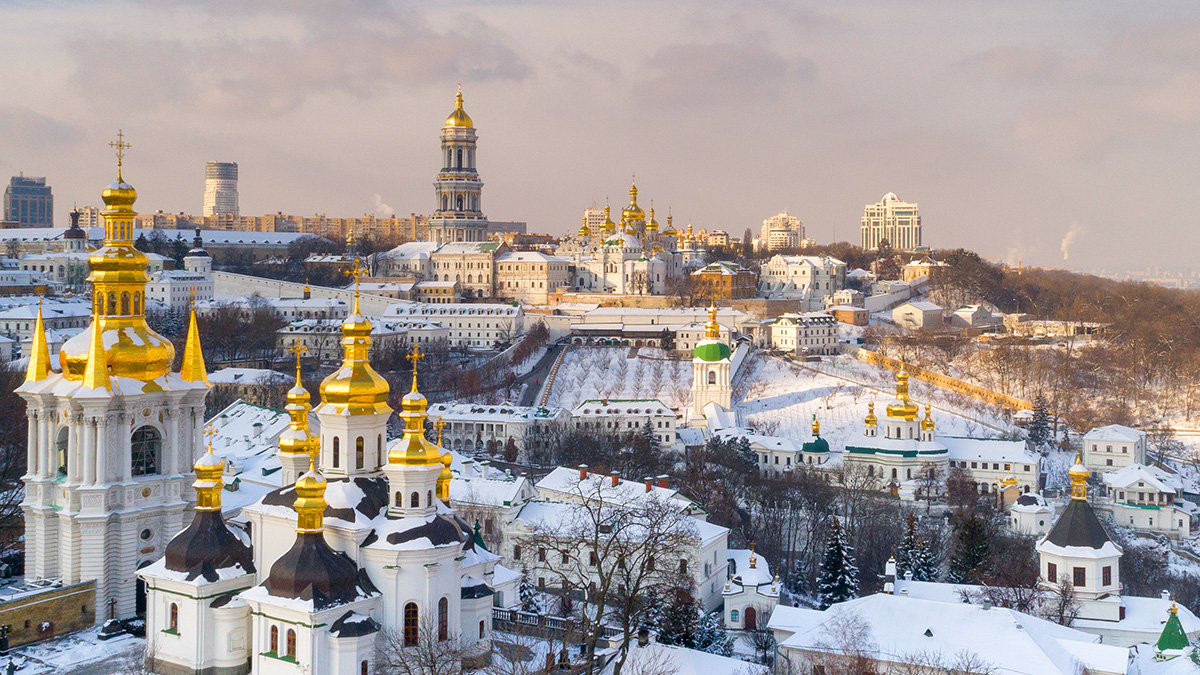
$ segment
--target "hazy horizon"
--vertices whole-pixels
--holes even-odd
[[[670,206],[678,225],[727,230],[734,237],[784,208],[804,221],[810,238],[857,242],[862,207],[889,192],[920,204],[927,246],[962,247],[1015,263],[1088,269],[1187,268],[1200,239],[1194,197],[1200,110],[1200,6],[1080,2],[820,2],[814,3],[548,2],[266,2],[247,7],[227,0],[187,2],[0,2],[0,50],[8,66],[0,77],[0,175],[45,175],[55,191],[57,223],[65,224],[71,203],[96,205],[115,168],[108,144],[121,127],[131,145],[124,176],[139,189],[138,211],[201,212],[205,161],[237,161],[241,213],[358,216],[369,212],[430,213],[439,161],[438,134],[459,82],[478,130],[484,211],[492,220],[524,220],[531,230],[559,234],[575,229],[586,206],[627,203],[630,174],[636,173],[644,208],[653,200],[660,223]]]

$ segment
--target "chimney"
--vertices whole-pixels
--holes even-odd
[[[468,478],[475,476],[475,470],[474,461],[470,458],[465,458],[462,463],[462,476]]]
[[[895,588],[895,584],[897,573],[897,565],[894,557],[890,557],[885,564],[884,583],[883,592],[889,594],[893,594]]]
[[[614,488],[618,485],[619,481],[619,473],[616,471],[610,471],[611,480],[611,484]]]
[[[644,479],[645,491],[650,492],[652,488],[653,484],[653,480],[650,476]]]
[[[907,597],[908,595],[908,589],[906,588],[901,588],[899,591],[899,595]]]
[[[1165,589],[1161,591],[1160,596],[1162,600],[1167,601],[1171,600],[1171,595],[1169,591]]]
[[[588,469],[588,465],[584,464],[580,464],[578,467],[579,471],[579,480],[585,480],[587,477]]]
[[[657,476],[657,487],[662,488],[669,488],[669,476],[665,474]]]
[[[254,422],[252,425],[252,437],[257,438],[261,435],[264,425],[260,422]]]
[[[489,478],[490,472],[490,463],[487,459],[480,462],[481,476],[485,480]]]
[[[982,605],[983,610],[987,611],[991,609],[992,605],[992,603],[990,599],[984,599]]]

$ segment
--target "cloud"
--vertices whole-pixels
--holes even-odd
[[[239,37],[225,33],[209,34],[201,30],[196,38],[79,36],[70,47],[75,66],[71,81],[90,97],[104,99],[116,92],[132,92],[140,104],[168,108],[185,105],[228,114],[280,115],[316,96],[336,92],[364,100],[407,87],[467,80],[473,82],[500,80],[523,81],[532,70],[487,23],[473,17],[458,17],[447,30],[434,28],[419,13],[397,10],[378,2],[357,2],[347,11],[344,3],[289,6],[288,22],[269,36]],[[211,16],[212,21],[233,21],[237,16]]]
[[[395,209],[388,204],[384,203],[380,194],[376,193],[374,196],[374,206],[373,211],[376,216],[386,218],[391,217],[395,215]]]
[[[961,60],[955,65],[971,74],[982,76],[1010,84],[1042,84],[1052,80],[1060,75],[1065,63],[1065,57],[1059,50],[1042,45],[1007,45],[989,49]]]
[[[672,45],[664,48],[643,62],[642,68],[646,75],[636,86],[632,93],[638,100],[662,106],[706,106],[743,105],[748,101],[757,102],[777,100],[785,87],[812,80],[816,70],[815,63],[802,57],[786,58],[760,43],[750,42],[741,44],[722,42],[709,44],[693,43]]]
[[[52,149],[68,148],[82,141],[85,137],[84,132],[76,126],[56,120],[21,106],[0,106],[0,138],[11,139],[21,139],[21,145],[27,147],[36,147],[42,152]]]

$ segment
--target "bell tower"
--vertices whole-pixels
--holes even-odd
[[[731,361],[732,350],[720,337],[720,324],[716,321],[717,309],[714,305],[708,309],[708,321],[705,326],[705,338],[699,342],[694,350],[692,398],[692,420],[704,420],[704,409],[709,403],[713,403],[726,410],[732,410]]]
[[[464,110],[460,84],[456,99],[455,108],[445,121],[441,134],[441,151],[443,166],[434,184],[437,201],[433,215],[429,218],[429,239],[440,244],[451,242],[481,242],[487,240],[488,222],[481,209],[481,194],[483,185],[476,168],[476,154],[477,134],[471,118]]]

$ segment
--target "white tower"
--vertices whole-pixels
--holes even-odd
[[[483,184],[478,175],[476,167],[476,151],[477,135],[472,120],[463,109],[463,99],[460,86],[456,99],[456,108],[446,120],[441,135],[443,167],[434,183],[437,200],[436,210],[429,220],[429,239],[437,243],[458,242],[479,242],[487,240],[488,221],[481,211],[481,193]]]
[[[237,182],[238,178],[238,163],[210,161],[206,165],[206,174],[203,213],[204,216],[227,214],[237,215],[239,211]]]
[[[720,340],[720,324],[716,321],[717,308],[711,305],[708,311],[709,319],[706,325],[705,338],[698,343],[694,351],[693,365],[692,420],[704,420],[704,407],[712,402],[728,411],[732,408],[731,365],[731,349],[726,343]]]
[[[123,140],[118,141],[118,178],[104,190],[105,245],[89,258],[94,312],[91,325],[64,345],[59,354],[59,370],[52,370],[40,315],[25,381],[16,391],[26,400],[29,426],[27,468],[25,477],[26,579],[61,577],[65,584],[96,580],[96,619],[129,617],[141,609],[144,597],[134,571],[162,556],[167,541],[184,526],[194,495],[186,477],[197,454],[208,383],[194,321],[190,328],[180,373],[170,372],[176,353],[171,343],[148,327],[144,315],[148,258],[134,247],[132,237],[136,191],[120,177]]]

